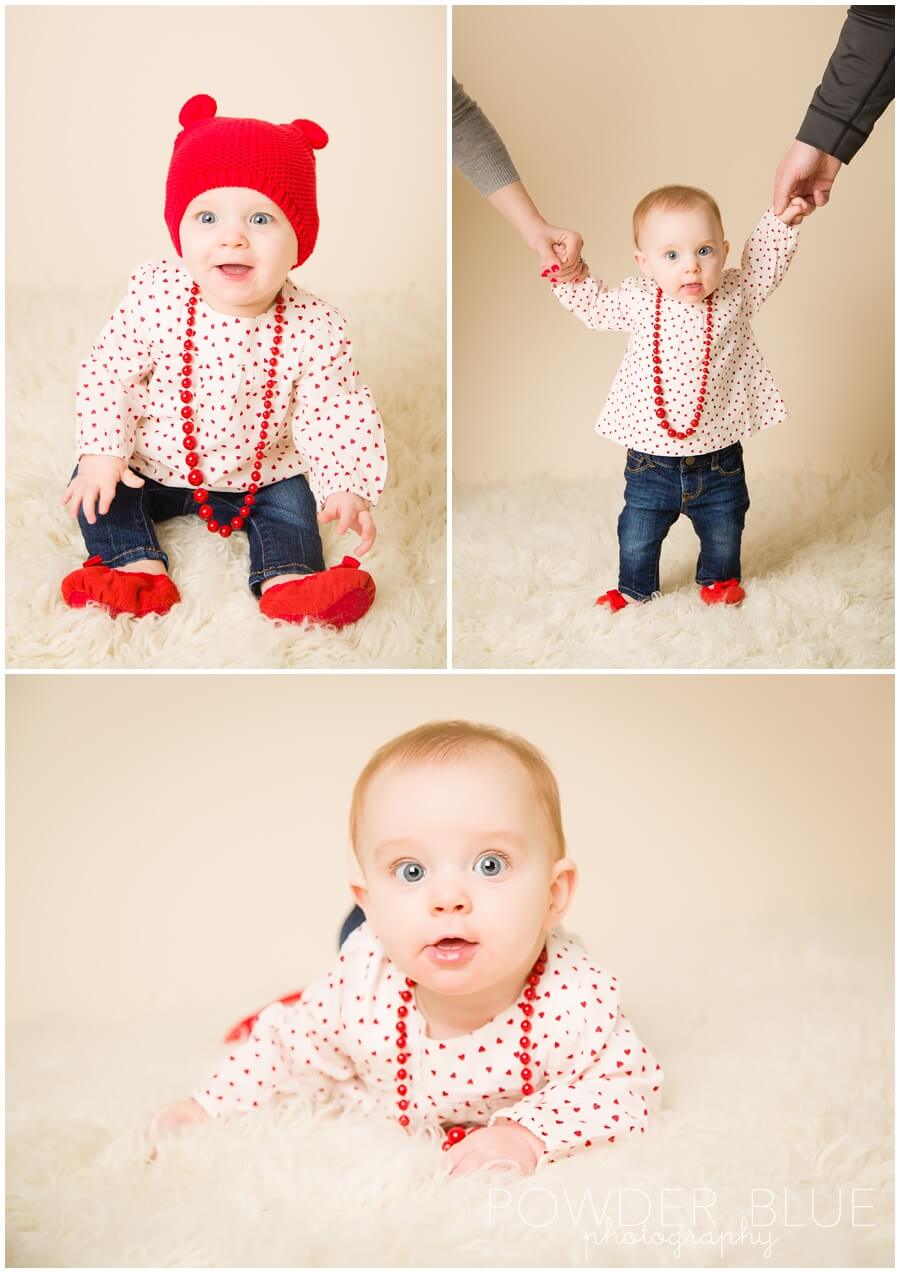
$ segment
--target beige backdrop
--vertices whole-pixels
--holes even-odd
[[[454,11],[453,70],[498,129],[538,207],[550,222],[581,230],[593,272],[613,285],[632,272],[631,210],[642,195],[659,185],[678,181],[708,188],[721,205],[733,266],[740,263],[741,247],[771,199],[774,169],[793,137],[838,37],[845,6],[616,6],[572,7],[457,7]],[[459,479],[490,482],[544,472],[568,479],[622,470],[622,448],[595,436],[592,427],[626,347],[625,334],[589,332],[553,300],[538,275],[537,259],[459,173],[453,172],[454,466]],[[889,455],[892,441],[893,106],[862,150],[839,174],[832,204],[806,221],[789,277],[753,323],[758,339],[787,401],[792,419],[749,444],[754,476],[771,469],[838,470],[871,454]]]
[[[445,11],[442,7],[162,6],[26,7],[7,9],[7,281],[26,288],[53,285],[99,288],[109,282],[124,282],[137,262],[175,253],[163,220],[165,178],[182,104],[201,91],[216,97],[220,114],[286,121],[303,116],[319,122],[330,135],[329,145],[317,154],[320,232],[316,251],[297,278],[336,305],[369,290],[395,292],[415,283],[441,297],[445,278]]]
[[[583,873],[570,924],[629,988],[628,999],[667,1015],[672,994],[664,969],[755,959],[774,932],[800,951],[813,932],[842,950],[863,939],[880,948],[885,977],[890,969],[892,877],[892,678],[887,676],[421,676],[150,676],[8,677],[7,1012],[10,1024],[48,1016],[112,1022],[215,1004],[223,1022],[319,974],[333,957],[337,927],[347,908],[345,822],[352,782],[372,750],[387,738],[427,719],[457,714],[519,730],[545,750],[559,776],[568,841]]]

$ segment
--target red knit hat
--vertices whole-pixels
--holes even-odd
[[[216,117],[217,104],[213,98],[201,93],[185,103],[178,116],[183,129],[176,138],[166,184],[165,220],[178,255],[182,256],[179,227],[187,205],[204,191],[224,187],[243,187],[256,190],[270,198],[287,217],[297,237],[298,257],[292,269],[307,259],[315,246],[318,228],[314,151],[327,145],[328,135],[313,121],[298,119],[289,124],[277,125],[255,119]]]

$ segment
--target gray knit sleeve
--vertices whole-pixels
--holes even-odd
[[[848,163],[869,137],[875,123],[894,97],[894,5],[850,6],[837,44],[797,135],[799,140]]]
[[[488,197],[501,187],[519,180],[519,175],[499,135],[477,104],[454,78],[452,84],[452,149],[453,163],[484,197]]]

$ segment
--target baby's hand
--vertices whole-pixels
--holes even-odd
[[[481,1128],[471,1133],[449,1150],[447,1154],[450,1166],[449,1173],[451,1177],[469,1173],[485,1165],[493,1163],[514,1164],[522,1175],[531,1175],[544,1149],[543,1143],[527,1129],[510,1120],[504,1119],[489,1127]]]
[[[376,530],[369,504],[359,496],[348,492],[338,492],[329,496],[318,518],[319,523],[323,524],[337,520],[339,533],[343,534],[352,529],[361,536],[360,541],[354,550],[357,556],[362,557],[372,548],[376,535]]]
[[[174,1131],[184,1125],[209,1121],[209,1115],[196,1101],[190,1099],[177,1102],[164,1108],[151,1118],[146,1126],[145,1131],[152,1143],[160,1133]],[[148,1160],[153,1162],[158,1155],[154,1142]]]
[[[95,504],[100,515],[104,515],[108,512],[115,495],[116,486],[120,481],[131,487],[138,488],[144,485],[144,480],[129,469],[127,461],[118,457],[95,455],[85,455],[80,459],[76,475],[69,483],[61,502],[63,506],[69,504],[69,514],[74,520],[81,506],[87,521],[91,524],[96,523]]]
[[[785,225],[791,226],[799,222],[814,211],[814,206],[799,196],[795,196],[781,214],[777,214]]]

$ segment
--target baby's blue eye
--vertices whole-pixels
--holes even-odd
[[[420,863],[410,860],[398,864],[393,869],[393,876],[402,882],[409,883],[416,883],[425,877],[425,869]]]
[[[259,213],[253,215],[251,218],[251,223],[265,225],[270,223],[273,219],[269,214]],[[257,221],[256,218],[264,218],[260,221]]]
[[[506,859],[495,853],[487,853],[480,856],[476,861],[473,869],[486,878],[496,878],[505,872],[509,868]]]
[[[216,219],[215,213],[207,212],[202,212],[198,214],[199,223],[208,225],[214,223]]]
[[[671,261],[677,259],[677,253],[673,250],[668,250],[664,255],[666,260],[670,260]]]
[[[698,256],[704,256],[711,255],[713,251],[712,247],[705,246],[700,248],[698,252]]]

